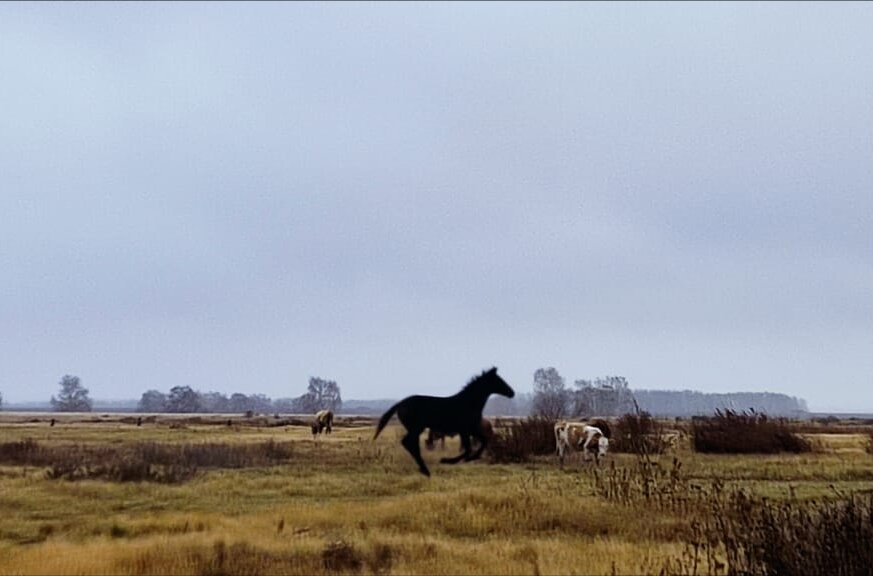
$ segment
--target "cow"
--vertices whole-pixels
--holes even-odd
[[[660,433],[661,440],[665,445],[667,447],[675,450],[684,437],[684,433],[679,430],[670,429],[664,430]]]
[[[581,449],[583,453],[583,460],[588,460],[592,454],[597,464],[605,456],[608,449],[609,440],[600,428],[583,423],[560,421],[555,424],[554,429],[556,444],[556,452],[563,467],[565,455],[568,451]]]

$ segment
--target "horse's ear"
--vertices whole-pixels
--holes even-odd
[[[496,374],[497,372],[497,367],[495,366],[488,370],[487,373],[492,374]]]

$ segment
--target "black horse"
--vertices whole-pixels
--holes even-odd
[[[430,473],[421,456],[419,439],[422,432],[429,428],[450,436],[459,434],[464,451],[456,457],[440,459],[442,463],[456,464],[462,460],[468,461],[478,459],[488,443],[488,438],[482,429],[482,411],[490,394],[499,394],[510,398],[514,397],[514,390],[496,373],[498,368],[494,367],[473,378],[459,393],[449,397],[439,397],[416,395],[408,397],[391,407],[380,419],[374,438],[378,436],[395,412],[407,431],[401,443],[416,461],[422,474],[430,477]],[[475,453],[472,452],[471,436],[476,438],[480,444]]]

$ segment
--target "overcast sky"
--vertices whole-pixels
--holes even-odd
[[[635,388],[781,392],[806,398],[812,410],[873,411],[873,3],[542,4],[506,3],[315,4],[311,3],[0,3],[0,391],[9,402],[49,399],[64,374],[77,374],[94,398],[138,398],[145,389],[189,385],[197,389],[291,397],[304,393],[310,375],[337,380],[346,399],[453,393],[477,372],[494,364],[517,391],[529,391],[535,369],[554,365],[567,380],[622,374]]]

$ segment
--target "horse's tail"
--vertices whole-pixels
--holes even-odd
[[[389,410],[384,413],[380,419],[374,436],[374,440],[376,439],[387,424],[398,408],[402,402],[398,402],[398,403],[392,406]]]

